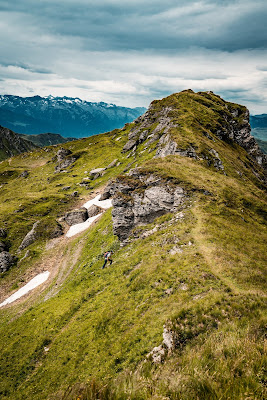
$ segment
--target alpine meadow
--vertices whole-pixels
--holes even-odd
[[[197,92],[185,90],[151,103],[147,111],[133,122],[109,132],[56,145],[39,148],[35,145],[27,151],[0,162],[0,193],[1,197],[0,228],[0,302],[1,372],[0,395],[2,400],[228,400],[262,400],[267,398],[266,382],[266,157],[250,134],[249,113],[246,107],[226,101],[212,92]],[[3,303],[36,276],[47,271],[49,276],[47,280],[17,300],[9,303]],[[68,238],[68,229],[93,217],[94,221],[85,229]],[[102,269],[104,253],[113,250],[113,263]],[[98,203],[87,208],[85,203],[97,197]],[[112,201],[112,208],[100,206],[107,200]]]

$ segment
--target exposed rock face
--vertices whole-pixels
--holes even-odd
[[[6,251],[4,251],[0,253],[0,272],[2,273],[8,271],[17,261],[17,257],[16,257],[12,255],[8,252]]]
[[[33,243],[34,243],[37,238],[38,234],[37,233],[37,226],[39,225],[40,221],[36,221],[38,222],[35,222],[32,228],[27,234],[23,240],[21,244],[18,249],[18,252],[22,251],[24,249]]]
[[[52,231],[50,235],[51,240],[52,239],[62,236],[64,233],[64,231],[62,225],[57,222],[55,227]]]
[[[143,142],[147,139],[149,139],[148,145],[152,144],[159,139],[161,134],[166,134],[169,130],[178,125],[173,122],[169,114],[172,110],[172,107],[167,107],[163,108],[159,111],[154,108],[152,102],[147,112],[135,120],[135,124],[138,126],[132,128],[128,136],[128,141],[123,148],[122,152],[126,152],[133,149]],[[151,133],[149,128],[157,122],[157,125]]]
[[[66,223],[70,226],[86,221],[88,218],[88,213],[86,208],[84,207],[82,207],[82,208],[74,210],[71,211],[65,214],[64,219]]]
[[[88,210],[88,218],[90,218],[99,214],[104,211],[102,208],[95,205],[92,205]]]
[[[169,212],[177,212],[183,205],[186,198],[186,193],[182,187],[173,185],[172,183],[152,175],[141,175],[139,170],[132,170],[130,176],[118,178],[113,184],[110,190],[113,197],[113,209],[112,213],[114,234],[118,236],[121,241],[126,240],[135,226],[142,224],[150,223],[156,218]]]
[[[67,149],[61,148],[62,149],[58,150],[57,155],[56,154],[58,164],[55,168],[55,172],[62,172],[76,161],[77,157],[78,156],[73,156],[71,151]]]

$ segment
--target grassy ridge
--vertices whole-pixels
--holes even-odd
[[[56,216],[75,204],[59,202],[67,196],[61,192],[59,184],[71,186],[70,192],[76,187],[77,177],[81,180],[85,170],[108,165],[116,157],[123,163],[89,185],[95,190],[104,184],[109,178],[138,163],[144,172],[175,179],[188,192],[189,200],[183,216],[168,214],[157,219],[151,224],[136,229],[135,236],[127,246],[121,247],[112,230],[111,212],[107,211],[95,226],[67,244],[65,252],[69,260],[80,245],[82,252],[60,290],[55,290],[56,277],[49,287],[34,301],[0,310],[1,322],[1,377],[0,394],[4,400],[32,398],[37,400],[108,399],[256,399],[261,400],[266,397],[264,382],[264,356],[265,294],[266,199],[261,184],[252,171],[245,151],[236,145],[228,145],[216,139],[212,144],[223,160],[224,172],[219,172],[205,162],[177,156],[170,156],[163,159],[152,159],[154,148],[145,150],[145,143],[140,145],[138,154],[128,158],[120,152],[131,126],[123,130],[71,143],[71,151],[82,154],[69,174],[55,174],[51,156],[57,151],[33,153],[26,162],[32,162],[32,171],[20,199],[26,203],[43,197],[41,176],[48,174],[50,183],[45,190]],[[208,94],[207,98],[190,93],[185,93],[163,101],[164,106],[172,101],[181,114],[179,128],[171,134],[186,148],[193,140],[199,151],[211,145],[194,121],[200,121],[200,125],[211,124],[216,107],[222,107],[222,99]],[[161,345],[164,324],[171,330],[176,338],[176,349],[167,355],[164,363],[155,366],[147,356],[153,347]],[[24,159],[19,157],[6,164],[2,171],[13,170],[10,180],[18,181],[18,173],[25,168]],[[102,255],[109,247],[115,251],[113,267],[102,270]],[[7,216],[17,205],[16,199],[11,200],[12,190],[5,185],[4,192],[10,203],[5,205]],[[43,251],[45,238],[29,248],[36,253],[35,262]],[[14,268],[1,279],[6,282],[16,282]],[[144,231],[152,231],[146,238],[135,238]],[[212,129],[205,128],[209,135],[213,135]],[[21,272],[30,267],[24,263]],[[26,220],[27,206],[22,213]],[[89,193],[81,188],[82,196]],[[51,211],[44,218],[51,218]],[[154,103],[160,109],[162,103]],[[10,226],[10,238],[14,237]],[[46,207],[40,200],[39,206]]]

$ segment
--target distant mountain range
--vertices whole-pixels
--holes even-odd
[[[73,138],[87,137],[92,135],[109,131],[116,128],[120,128],[126,123],[131,122],[147,110],[141,107],[133,108],[122,107],[102,102],[97,103],[85,101],[78,98],[60,97],[49,96],[45,97],[36,96],[23,98],[19,96],[5,95],[0,95],[0,124],[21,134],[40,134],[46,132],[56,133],[66,137],[75,137]]]
[[[252,130],[252,134],[257,140],[263,141],[267,141],[267,114],[260,114],[262,115],[258,115],[250,116],[250,123]]]

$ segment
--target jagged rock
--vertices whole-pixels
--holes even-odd
[[[118,178],[112,185],[110,191],[113,198],[113,209],[112,213],[114,234],[118,236],[121,241],[126,240],[135,226],[142,224],[151,223],[156,218],[169,212],[175,212],[179,210],[186,199],[186,195],[182,187],[170,185],[165,181],[152,175],[148,175],[131,178]],[[134,171],[130,172],[134,176]]]
[[[0,241],[0,252],[6,251],[7,250],[7,246],[4,242]]]
[[[2,238],[6,238],[7,237],[7,233],[5,229],[1,228],[0,229],[0,237]]]
[[[71,193],[70,196],[75,197],[77,197],[79,195],[78,191],[75,191]]]
[[[33,226],[32,228],[27,234],[23,240],[21,244],[18,249],[18,252],[22,251],[25,248],[32,244],[36,240],[38,235],[36,231],[37,226],[39,225],[40,221],[36,221]]]
[[[106,169],[107,168],[96,168],[98,169],[94,169],[90,171],[90,175],[91,179],[95,180],[96,179],[102,175]]]
[[[88,218],[88,213],[86,208],[85,207],[81,207],[83,208],[73,210],[69,212],[66,213],[64,217],[63,217],[65,222],[70,226],[86,221]]]
[[[95,205],[93,205],[87,210],[88,212],[88,218],[90,218],[99,214],[104,211],[103,210],[102,208]]]
[[[26,170],[22,172],[19,176],[19,179],[20,177],[25,178],[29,176],[29,172]]]
[[[110,198],[111,196],[111,192],[113,187],[113,183],[111,182],[109,182],[105,188],[103,193],[101,195],[99,200],[102,201]]]
[[[112,168],[116,166],[118,162],[118,159],[114,159],[106,168],[107,169]]]
[[[8,271],[17,261],[17,257],[16,257],[12,255],[8,252],[6,251],[4,251],[0,253],[0,272],[2,273]]]
[[[68,155],[72,154],[72,152],[71,151],[67,149],[62,148],[60,149],[59,149],[56,155],[58,163],[62,162]]]
[[[71,151],[67,149],[62,148],[57,152],[56,156],[58,164],[55,168],[55,172],[62,172],[64,171],[77,160],[77,156],[71,156],[72,152]]]

